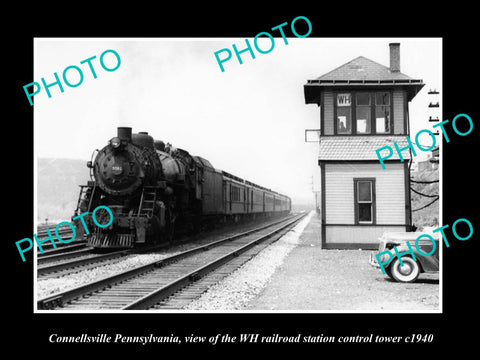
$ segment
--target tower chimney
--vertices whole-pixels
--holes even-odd
[[[390,48],[390,71],[393,72],[399,72],[400,70],[400,43],[391,43],[389,44]]]

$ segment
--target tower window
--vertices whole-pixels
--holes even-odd
[[[354,192],[355,200],[354,198],[355,208],[355,224],[375,224],[375,179],[354,179]]]

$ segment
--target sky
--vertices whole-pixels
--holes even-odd
[[[288,46],[279,36],[272,51],[262,55],[254,49],[255,60],[247,52],[242,54],[243,65],[234,56],[223,64],[225,71],[221,71],[214,55],[216,51],[236,45],[239,50],[245,48],[245,38],[146,38],[111,39],[85,38],[36,38],[34,44],[34,81],[40,83],[43,77],[47,84],[54,82],[54,71],[61,79],[65,67],[76,65],[83,71],[83,82],[77,87],[64,86],[63,94],[56,85],[49,88],[52,95],[49,99],[44,88],[34,97],[35,151],[37,157],[60,158],[90,160],[93,150],[103,148],[116,134],[118,126],[132,126],[133,132],[146,131],[155,138],[209,160],[214,167],[290,196],[296,203],[314,202],[313,190],[319,189],[318,144],[304,142],[304,130],[319,128],[320,110],[315,104],[305,104],[303,85],[310,79],[314,79],[359,56],[363,56],[389,67],[389,42],[400,42],[401,72],[426,84],[409,105],[412,135],[433,125],[427,121],[429,116],[442,118],[441,109],[428,109],[429,102],[441,102],[442,86],[442,38],[288,38]],[[122,62],[116,71],[106,72],[98,61],[101,53],[111,49],[119,54]],[[114,67],[117,61],[110,52],[104,56],[106,67]],[[94,79],[88,65],[80,61],[96,56],[91,62],[98,76]],[[67,72],[70,83],[79,82],[76,71],[71,69]],[[259,42],[260,48],[267,49],[270,44],[266,38]],[[440,96],[427,95],[428,89],[440,90]],[[418,152],[419,159],[427,154]]]

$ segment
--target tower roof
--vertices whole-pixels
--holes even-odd
[[[384,146],[393,146],[395,141],[401,148],[407,147],[408,143],[404,135],[384,135],[382,136],[326,136],[321,139],[319,146],[319,155],[318,160],[323,161],[365,161],[378,160],[377,150]],[[395,150],[389,160],[400,160],[400,158]],[[410,159],[410,154],[406,151],[401,154],[404,159]]]
[[[392,72],[390,68],[362,56],[356,58],[315,79],[320,82],[329,81],[337,81],[348,80],[352,81],[365,80],[377,81],[388,80],[412,80],[410,77],[398,71]]]
[[[348,88],[359,87],[363,88],[368,87],[405,87],[408,91],[408,102],[412,99],[424,85],[423,81],[412,78],[398,71],[391,71],[390,68],[362,56],[360,56],[352,60],[315,79],[307,80],[307,84],[304,85],[305,99],[306,103],[319,103],[319,96],[322,88],[331,87],[337,87]]]

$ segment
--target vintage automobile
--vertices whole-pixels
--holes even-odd
[[[379,239],[379,252],[371,252],[369,263],[375,267],[380,268],[376,255],[385,252],[390,252],[391,256],[387,253],[382,254],[378,259],[383,265],[386,274],[393,279],[399,282],[412,282],[416,281],[420,273],[431,273],[439,271],[439,237],[438,233],[424,232],[385,232]],[[431,239],[425,236],[419,238],[421,234],[427,234],[434,238],[435,246],[435,250],[431,255],[425,256],[425,254],[430,254],[433,249],[433,243]],[[401,256],[403,267],[396,254],[408,253]],[[409,253],[411,247],[413,251],[415,259]],[[417,238],[419,239],[416,247],[415,245]],[[411,243],[409,249],[407,242]],[[393,251],[395,246],[397,251]],[[391,258],[391,261],[387,261]]]

